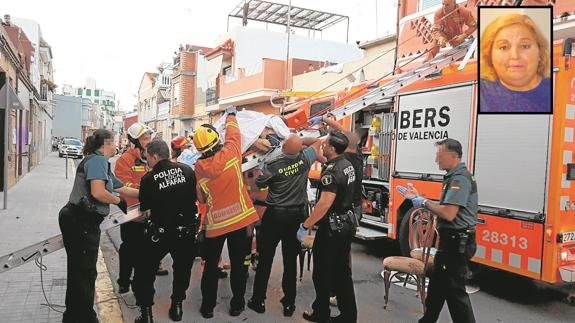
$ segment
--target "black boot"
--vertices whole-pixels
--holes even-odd
[[[153,323],[152,307],[150,306],[140,306],[140,316],[135,319],[135,323]]]
[[[183,312],[182,305],[182,301],[172,301],[169,311],[169,316],[172,321],[180,321],[182,320]]]

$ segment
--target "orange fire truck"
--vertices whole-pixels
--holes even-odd
[[[554,113],[550,115],[477,115],[477,62],[472,58],[462,69],[459,62],[446,64],[437,72],[421,78],[404,87],[396,86],[392,97],[381,95],[382,99],[373,104],[353,107],[347,115],[341,107],[373,94],[371,88],[389,85],[388,92],[400,78],[409,79],[406,73],[338,93],[296,103],[287,109],[286,119],[291,127],[303,126],[309,117],[329,111],[339,111],[339,118],[351,130],[363,135],[365,160],[363,217],[358,237],[364,239],[386,238],[399,240],[402,253],[409,254],[409,213],[413,211],[412,204],[391,188],[412,183],[424,197],[439,200],[443,174],[435,163],[435,142],[448,137],[458,139],[464,147],[463,159],[477,178],[480,208],[477,227],[477,252],[472,261],[488,266],[551,283],[575,282],[575,160],[575,59],[571,58],[573,39],[554,41],[553,56]]]

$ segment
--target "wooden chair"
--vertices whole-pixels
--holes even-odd
[[[432,250],[438,245],[436,240],[434,245],[435,227],[435,217],[428,211],[420,208],[410,210],[409,219],[409,243],[412,250],[411,257],[394,256],[383,259],[383,273],[384,279],[385,301],[384,308],[387,308],[389,297],[389,289],[391,284],[391,280],[398,274],[405,274],[404,287],[411,276],[416,282],[417,293],[420,297],[425,311],[425,298],[426,294],[425,282],[427,269],[430,268],[429,264],[433,262],[433,254]]]

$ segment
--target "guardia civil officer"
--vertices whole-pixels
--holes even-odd
[[[59,223],[67,256],[67,268],[66,309],[63,316],[63,322],[99,322],[93,309],[95,288],[95,282],[97,275],[96,265],[100,238],[100,224],[109,211],[109,204],[117,204],[123,212],[127,213],[127,205],[125,199],[111,194],[118,191],[128,197],[138,197],[138,190],[126,187],[112,173],[108,159],[115,155],[116,149],[113,135],[109,130],[99,129],[86,139],[83,151],[85,158],[77,167],[73,188],[69,198],[69,202],[62,208],[59,214]]]
[[[284,293],[282,300],[284,316],[292,316],[295,309],[297,265],[297,256],[300,250],[300,244],[297,239],[297,232],[300,223],[304,221],[307,204],[307,181],[310,168],[319,153],[320,140],[306,137],[304,142],[298,135],[292,134],[284,143],[282,147],[283,154],[277,159],[265,166],[261,175],[256,178],[256,185],[260,188],[268,188],[266,203],[267,207],[262,219],[260,235],[262,239],[257,243],[260,247],[260,256],[253,288],[253,295],[247,306],[259,313],[265,313],[265,302],[267,286],[277,245],[281,240],[284,269],[282,280],[282,289]],[[309,146],[303,150],[304,144]]]
[[[443,306],[444,302],[447,302],[452,321],[466,323],[475,321],[474,314],[470,300],[465,288],[465,279],[469,262],[476,250],[475,229],[478,207],[478,195],[476,181],[462,161],[462,146],[457,140],[449,138],[436,143],[437,148],[436,161],[440,169],[447,171],[443,181],[443,189],[439,203],[422,198],[413,187],[407,189],[406,197],[411,199],[415,207],[423,206],[438,217],[437,227],[439,234],[439,249],[435,257],[433,271],[430,281],[426,301],[426,309],[424,315],[418,322],[436,322]]]
[[[314,312],[304,312],[303,318],[312,322],[330,322],[329,300],[332,289],[338,300],[338,307],[341,314],[331,320],[337,322],[357,322],[357,311],[349,257],[353,232],[353,194],[355,175],[353,166],[343,155],[349,142],[346,136],[340,131],[332,131],[324,142],[323,147],[323,153],[328,161],[321,175],[319,191],[319,199],[309,218],[301,224],[297,234],[300,241],[307,235],[308,229],[317,223],[318,227],[313,246],[313,280],[316,293],[316,298],[312,306]]]
[[[153,304],[155,273],[161,259],[168,253],[172,256],[174,276],[172,285],[171,306],[169,310],[169,316],[174,321],[181,321],[183,316],[182,302],[186,297],[186,291],[189,285],[193,260],[197,254],[196,237],[198,226],[196,200],[196,184],[194,171],[187,165],[170,161],[170,152],[167,144],[161,140],[153,140],[146,147],[145,156],[152,170],[141,179],[139,199],[141,212],[149,214],[144,245],[147,254],[136,267],[134,290],[137,302],[140,307],[141,315],[136,319],[136,323],[153,322],[152,308]]]

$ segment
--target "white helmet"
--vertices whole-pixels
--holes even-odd
[[[127,129],[128,137],[129,141],[135,145],[136,147],[140,148],[139,138],[146,134],[149,134],[153,136],[154,132],[155,131],[151,128],[141,123],[134,123]]]

